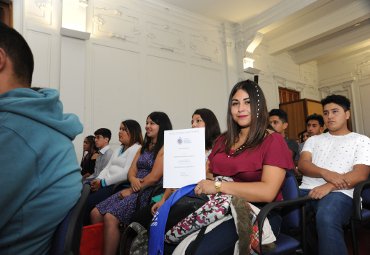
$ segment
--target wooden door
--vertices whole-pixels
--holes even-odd
[[[9,26],[11,26],[11,28],[13,24],[12,1],[8,0],[0,0],[0,21],[1,21]]]
[[[298,139],[298,133],[306,129],[305,121],[307,116],[314,113],[323,115],[322,104],[318,101],[306,99],[302,99],[296,101],[285,103],[279,104],[279,108],[283,110],[287,113],[288,117],[288,126],[286,134],[291,139]]]
[[[285,88],[283,88],[279,87],[279,102],[280,104],[285,103],[296,101],[300,99],[300,92],[293,90]]]

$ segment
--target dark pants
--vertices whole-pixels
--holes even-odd
[[[123,189],[128,187],[128,183],[123,183],[117,186],[115,184],[107,186],[108,187],[100,188],[98,191],[92,192],[91,191],[87,199],[86,206],[84,221],[84,225],[89,225],[90,223],[90,213],[94,208],[97,204],[103,201],[115,193]]]
[[[314,236],[312,227],[316,227],[318,244],[316,248],[318,249],[316,254],[325,255],[329,255],[331,254],[336,255],[347,254],[347,249],[344,237],[344,226],[349,223],[353,208],[352,202],[352,198],[340,192],[331,192],[321,199],[308,202],[306,206],[306,211],[308,214],[315,215],[314,220],[317,224],[308,224],[308,230],[312,230],[307,235],[309,245],[310,236]],[[310,190],[301,189],[300,191],[302,196],[304,196],[308,194]]]
[[[224,222],[208,233],[204,235],[202,240],[196,250],[195,255],[213,254],[216,255],[228,255],[228,254],[232,255],[234,252],[234,247],[236,242],[239,238],[235,228],[234,218]],[[189,245],[188,249],[192,249],[190,248],[194,242]]]

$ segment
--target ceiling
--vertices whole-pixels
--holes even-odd
[[[263,41],[269,45],[269,53],[273,55],[285,52],[289,53],[298,65],[313,60],[320,62],[330,61],[345,56],[365,51],[370,51],[370,0],[298,0],[294,1],[288,0],[161,0],[167,3],[211,19],[227,22],[236,23],[254,30],[256,34],[263,34]]]
[[[239,23],[255,16],[279,3],[282,0],[163,0],[163,1],[181,8],[207,17],[213,19],[229,21],[235,23]]]

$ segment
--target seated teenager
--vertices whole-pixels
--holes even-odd
[[[81,165],[81,175],[82,175],[84,179],[94,173],[94,171],[96,159],[98,155],[97,150],[98,150],[95,145],[94,136],[90,135],[86,137],[85,138],[83,144],[83,156],[81,160],[80,167]]]
[[[230,94],[227,115],[227,131],[217,139],[208,160],[207,170],[217,176],[225,176],[233,178],[234,182],[223,182],[208,180],[203,180],[198,183],[195,189],[195,194],[215,194],[219,192],[240,197],[252,203],[265,203],[283,199],[280,190],[286,174],[286,169],[292,169],[294,166],[289,148],[280,134],[268,131],[268,114],[264,95],[258,84],[247,79],[236,84]],[[197,250],[197,254],[219,254],[223,251],[233,253],[235,243],[238,239],[233,219],[223,223],[205,235]],[[278,233],[281,221],[278,217],[269,217],[270,223],[274,233]],[[213,240],[211,244],[208,240]]]
[[[89,182],[93,179],[96,178],[108,163],[111,158],[113,154],[113,150],[110,148],[109,144],[111,137],[111,132],[109,129],[105,128],[100,128],[94,132],[95,138],[95,144],[98,150],[98,155],[96,159],[94,170],[93,174],[89,175],[90,174],[86,174],[86,181]]]
[[[343,226],[349,223],[353,210],[353,189],[356,184],[367,179],[370,171],[370,139],[366,136],[356,133],[350,131],[347,126],[347,122],[350,116],[350,102],[346,97],[339,95],[331,95],[320,101],[323,107],[324,119],[325,124],[329,132],[310,137],[305,143],[301,155],[299,162],[299,168],[303,175],[302,184],[300,187],[302,196],[308,195],[315,200],[309,202],[305,210],[310,213],[315,213],[315,217],[318,242],[318,251],[312,251],[317,254],[330,255],[347,254],[347,249],[344,238]],[[309,224],[310,230],[315,225]]]
[[[164,130],[172,130],[172,125],[167,115],[162,112],[152,112],[147,118],[145,127],[146,133],[143,147],[137,153],[129,170],[128,176],[131,186],[116,193],[96,206],[91,213],[91,219],[92,223],[104,222],[104,255],[115,255],[118,247],[120,234],[119,227],[120,222],[126,225],[130,223],[132,216],[135,211],[139,192],[145,188],[162,182],[163,170],[163,154]],[[150,196],[152,189],[148,187],[141,195],[140,204],[145,205],[149,202]]]
[[[140,123],[134,120],[125,120],[120,124],[119,137],[119,141],[121,142],[121,146],[116,149],[107,165],[100,173],[97,177],[90,182],[91,188],[91,192],[88,198],[87,203],[86,214],[84,223],[85,225],[89,224],[91,210],[99,203],[113,194],[115,185],[127,180],[127,174],[136,154],[141,147],[143,141]]]
[[[272,109],[269,113],[269,120],[270,124],[276,132],[281,134],[286,142],[292,154],[292,158],[295,163],[297,163],[299,159],[299,148],[298,143],[294,140],[288,138],[286,132],[286,131],[288,127],[288,116],[286,112],[280,109]]]

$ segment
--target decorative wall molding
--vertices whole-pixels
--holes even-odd
[[[183,55],[185,54],[186,44],[185,32],[179,25],[173,24],[166,20],[151,20],[146,22],[146,41],[148,46],[154,48],[164,51]]]
[[[359,79],[359,80],[366,79],[370,79],[370,60],[367,60],[357,65],[357,72]]]
[[[25,1],[26,4],[25,13],[28,19],[32,20],[32,21],[41,25],[52,25],[52,18],[53,4],[52,0],[32,0],[34,1],[28,0],[30,1]]]
[[[90,33],[80,31],[76,30],[69,29],[67,28],[63,28],[63,26],[60,30],[60,33],[61,35],[73,38],[83,40],[88,40],[90,37]]]
[[[349,96],[349,99],[352,100],[352,87],[354,83],[354,80],[346,80],[348,81],[343,81],[339,83],[325,86],[318,87],[322,98],[326,97],[327,95],[334,94],[343,94],[343,93]]]
[[[303,83],[296,81],[290,80],[283,77],[277,75],[273,75],[273,79],[277,87],[281,87],[295,90],[301,92],[307,87],[307,85]]]
[[[321,80],[320,79],[319,85],[319,89],[321,88],[335,86],[339,84],[346,83],[350,83],[356,80],[357,79],[356,74],[355,74],[351,72],[346,72],[348,73],[338,74],[335,76]]]
[[[300,77],[302,81],[306,84],[317,84],[317,80],[313,70],[303,69],[300,68]]]
[[[142,33],[142,29],[138,15],[133,15],[131,10],[122,6],[98,6],[93,6],[92,27],[92,36],[99,38],[100,37],[116,40],[117,39],[122,41],[136,44],[140,42],[140,37]]]
[[[155,0],[142,0],[141,3],[141,9],[143,5],[144,5],[154,13],[161,13],[160,17],[164,16],[170,19],[174,19],[182,23],[189,24],[188,28],[192,29],[195,27],[203,27],[210,30],[218,29],[221,23],[217,21],[213,20],[207,18],[185,10],[161,1]],[[129,0],[136,3],[140,1],[134,0]]]
[[[199,33],[200,34],[191,34],[190,37],[189,48],[191,53],[190,53],[192,57],[211,62],[219,64],[221,64],[221,60],[222,60],[220,43],[219,43],[213,38],[203,35]]]

